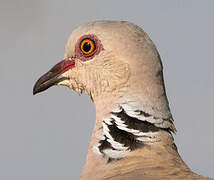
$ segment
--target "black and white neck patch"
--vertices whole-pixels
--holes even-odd
[[[126,111],[126,107],[120,106],[120,108],[114,111],[112,111],[108,118],[104,118],[102,123],[103,129],[103,136],[98,145],[94,147],[95,152],[104,156],[110,159],[119,159],[125,157],[127,153],[140,147],[144,146],[146,142],[152,142],[155,136],[157,136],[161,129],[169,131],[171,130],[168,128],[163,128],[157,127],[154,123],[150,122],[155,118],[153,116],[141,110],[137,110],[131,111],[130,109]],[[154,121],[160,123],[161,121],[160,119],[159,121]]]

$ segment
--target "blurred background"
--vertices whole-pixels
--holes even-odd
[[[51,88],[47,91],[36,96],[32,96],[32,89],[35,82],[38,78],[63,58],[65,44],[70,33],[82,23],[97,20],[127,20],[133,22],[141,27],[147,32],[158,48],[164,65],[164,74],[167,92],[178,133],[174,137],[180,153],[183,158],[193,171],[205,176],[214,177],[214,150],[213,131],[214,121],[213,117],[214,87],[214,57],[213,53],[214,31],[214,1],[210,0],[203,1],[185,0],[144,1],[116,0],[101,1],[65,0],[0,0],[0,122],[0,180],[68,180],[79,179],[86,156],[95,117],[95,111],[94,106],[87,95],[79,96],[65,87],[57,87]]]

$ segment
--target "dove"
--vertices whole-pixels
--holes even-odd
[[[46,73],[38,79],[33,89],[33,95],[42,92],[53,86],[57,85],[66,86],[79,94],[86,92],[94,103],[96,110],[96,119],[85,164],[80,179],[85,180],[123,180],[128,179],[136,180],[147,179],[145,180],[176,179],[209,179],[192,172],[182,159],[179,154],[173,138],[172,134],[176,132],[166,93],[163,76],[163,67],[160,56],[155,45],[146,33],[139,27],[131,22],[123,21],[97,21],[83,24],[72,32],[67,43],[63,60],[58,63]]]

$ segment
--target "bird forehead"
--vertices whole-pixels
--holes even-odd
[[[80,38],[82,36],[88,34],[94,34],[100,38],[100,40],[104,40],[115,41],[119,39],[124,39],[135,36],[136,38],[141,37],[138,35],[144,36],[142,29],[135,25],[131,23],[122,21],[99,21],[97,22],[93,22],[84,24],[75,30],[73,32],[71,36],[71,40],[74,39]]]

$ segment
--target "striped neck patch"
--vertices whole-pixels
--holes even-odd
[[[145,143],[152,142],[154,141],[154,137],[156,137],[162,128],[156,126],[152,123],[145,120],[151,118],[153,116],[149,114],[140,110],[135,110],[135,112],[129,113],[121,106],[118,110],[112,111],[108,118],[104,118],[102,123],[103,129],[103,137],[99,142],[97,146],[94,146],[94,152],[95,152],[106,157],[110,160],[115,159],[120,159],[124,157],[131,151],[141,147],[145,145]],[[163,128],[169,132],[170,132],[170,128]],[[141,118],[141,119],[137,117],[137,113]],[[143,116],[143,121],[142,119]]]

